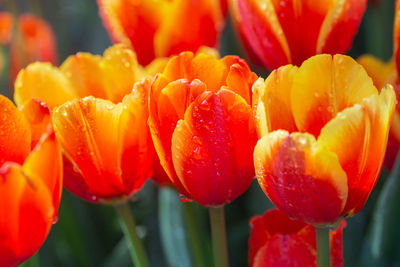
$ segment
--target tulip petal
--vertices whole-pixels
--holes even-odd
[[[251,120],[251,108],[242,97],[228,90],[221,89],[217,94],[207,91],[200,95],[186,111],[184,120],[179,121],[172,136],[172,158],[177,175],[185,188],[198,203],[205,206],[216,206],[226,204],[247,190],[254,176],[252,164],[252,152],[256,138],[254,127]]]
[[[17,109],[11,101],[4,96],[0,95],[0,117],[1,121],[0,126],[0,167],[7,161],[11,161],[16,162],[22,164],[28,155],[30,151],[31,134],[30,127],[28,122],[21,112]]]
[[[391,87],[383,88],[380,96],[374,95],[368,98],[364,99],[362,105],[356,105],[341,112],[321,130],[321,134],[317,142],[324,145],[338,156],[340,163],[348,178],[348,199],[343,213],[350,216],[356,213],[362,208],[377,180],[382,165],[383,157],[387,142],[389,128],[395,105],[395,94]]]
[[[123,193],[127,193],[120,175],[121,172],[119,164],[118,149],[118,133],[120,118],[123,108],[122,104],[116,105],[108,101],[91,97],[86,97],[68,102],[55,109],[53,113],[53,125],[59,140],[68,158],[72,160],[82,173],[88,186],[91,190],[91,194],[101,198],[105,198],[120,197]]]
[[[160,159],[161,164],[170,178],[178,188],[181,191],[186,192],[178,178],[176,177],[172,161],[170,149],[171,149],[171,138],[178,121],[180,119],[184,118],[185,111],[192,101],[193,102],[196,97],[206,90],[206,85],[198,80],[194,80],[190,83],[186,79],[181,79],[170,83],[162,89],[161,93],[157,96],[150,97],[150,111],[149,124],[152,129],[152,136],[155,148]],[[153,89],[151,93],[157,93]],[[156,89],[160,87],[154,86]],[[186,195],[189,196],[188,192]]]
[[[127,45],[131,45],[137,53],[139,62],[144,65],[148,64],[155,58],[154,45],[154,36],[162,20],[162,15],[165,9],[166,1],[149,0],[143,1],[131,1],[119,0],[115,1],[107,0],[97,0],[99,6],[100,14],[114,42],[119,43],[123,43]]]
[[[36,145],[44,133],[46,133],[51,127],[51,123],[50,110],[46,104],[35,99],[32,99],[27,101],[24,105],[20,107],[21,112],[23,113],[25,117],[28,121],[30,125],[31,133],[31,148],[33,149]]]
[[[261,1],[251,0],[230,0],[232,1],[231,5],[239,32],[246,47],[251,48],[246,50],[254,51],[254,53],[267,68],[271,70],[291,62],[291,57],[288,44],[282,28],[279,22],[279,19],[273,5],[272,0],[265,0]]]
[[[62,175],[61,152],[53,132],[43,136],[39,143],[26,160],[23,166],[13,163],[5,163],[0,169],[0,263],[8,265],[14,265],[22,262],[33,255],[37,251],[44,241],[57,214],[58,207],[61,196],[62,184]]]
[[[347,178],[339,163],[337,156],[324,147],[318,144],[313,136],[307,133],[294,133],[290,134],[286,131],[278,130],[262,137],[258,142],[255,148],[254,155],[254,161],[257,178],[261,187],[275,205],[291,217],[316,225],[333,223],[338,218],[342,211],[346,202],[347,196]]]
[[[51,109],[68,101],[73,99],[77,96],[76,91],[71,83],[63,73],[55,67],[48,63],[37,62],[30,65],[18,74],[15,84],[15,88],[14,99],[18,107],[22,106],[24,103],[32,98],[46,103]]]
[[[338,55],[333,56],[329,55],[318,55],[305,61],[299,69],[293,81],[293,90],[291,90],[291,105],[294,118],[299,131],[309,132],[316,137],[319,135],[321,128],[339,112],[345,108],[356,104],[360,104],[364,98],[378,93],[371,79],[363,68],[348,56]],[[313,78],[318,76],[318,79]]]
[[[218,2],[214,0],[201,0],[197,1],[179,0],[169,2],[164,11],[164,15],[163,20],[154,37],[154,46],[156,57],[164,56],[168,56],[179,53],[183,51],[196,51],[203,45],[213,47],[217,46],[217,39],[224,26],[224,19]]]
[[[320,30],[316,49],[316,53],[328,53],[332,54],[337,53],[345,53],[351,46],[354,37],[357,32],[359,25],[367,5],[367,0],[351,0],[343,1],[338,0],[332,1],[332,5],[324,20]],[[314,5],[316,1],[309,1]]]
[[[69,56],[63,63],[60,67],[60,69],[65,75],[76,89],[77,97],[83,97],[91,95],[97,97],[107,99],[107,93],[104,87],[103,74],[100,65],[101,57],[97,55],[93,55],[89,53],[80,52],[75,55]]]
[[[287,65],[272,72],[265,81],[261,79],[256,82],[253,86],[253,90],[257,92],[258,99],[254,101],[258,104],[253,103],[255,110],[255,119],[257,126],[259,137],[276,130],[281,129],[287,130],[289,133],[297,130],[292,113],[290,102],[290,96],[293,79],[299,69],[291,65]]]
[[[130,194],[134,193],[142,187],[147,178],[152,177],[153,153],[151,136],[147,125],[148,109],[147,97],[149,85],[149,81],[145,81],[142,83],[135,83],[134,92],[125,96],[122,102],[123,108],[119,124],[119,136],[120,164],[122,171],[121,176],[125,186],[126,190]]]

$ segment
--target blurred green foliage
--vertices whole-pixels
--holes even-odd
[[[38,255],[24,266],[100,266],[107,267],[132,266],[128,250],[113,208],[109,206],[91,204],[81,200],[64,190],[59,213],[59,221],[53,227],[50,234]],[[186,255],[192,248],[187,232],[187,224],[196,223],[201,242],[199,246],[204,256],[203,263],[198,266],[211,266],[211,250],[210,235],[207,211],[195,203],[180,203],[178,193],[170,189],[159,189],[150,181],[136,197],[131,206],[137,223],[137,229],[145,244],[152,266],[193,266],[195,255]],[[399,167],[396,172],[388,177],[387,172],[383,172],[377,185],[363,210],[347,221],[347,227],[344,232],[344,254],[346,267],[361,266],[400,266],[399,242],[397,241],[400,231],[391,221],[382,221],[379,216],[388,216],[392,213],[398,213],[400,184]],[[0,5],[1,10],[14,9],[17,13],[30,12],[40,16],[50,23],[56,35],[60,62],[70,55],[80,51],[101,54],[111,43],[99,17],[95,0],[5,0]],[[248,223],[251,216],[258,215],[273,206],[254,181],[249,190],[226,208],[226,216],[230,262],[232,267],[247,266],[247,242],[250,230]],[[392,55],[392,38],[394,7],[394,0],[381,0],[369,5],[349,55],[356,57],[367,52],[387,61]],[[221,54],[242,54],[231,27],[227,27],[221,39]],[[8,84],[3,75],[1,93],[10,96]],[[391,235],[389,248],[374,242],[384,242],[382,234]],[[187,217],[187,209],[191,214],[191,219]],[[268,73],[258,72],[265,77]],[[162,244],[166,247],[163,251]],[[3,49],[5,56],[7,51]]]

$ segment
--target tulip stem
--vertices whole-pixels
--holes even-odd
[[[229,267],[228,258],[227,240],[225,223],[224,206],[221,207],[210,207],[209,210],[211,227],[214,258],[214,267]]]
[[[197,267],[205,267],[206,265],[205,258],[202,247],[201,238],[198,227],[198,223],[196,220],[194,212],[194,203],[184,203],[183,206],[187,229],[189,237],[189,242],[191,246],[194,261]]]
[[[136,230],[136,226],[130,207],[128,202],[120,204],[114,206],[119,216],[121,226],[124,233],[126,239],[128,240],[130,251],[131,256],[135,267],[149,267],[149,262],[142,242],[138,235]]]
[[[317,267],[329,267],[330,265],[330,260],[329,255],[330,257],[329,244],[329,234],[330,228],[328,227],[316,227],[316,235],[317,255]]]

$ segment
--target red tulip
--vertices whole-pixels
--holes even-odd
[[[249,265],[252,267],[290,267],[294,266],[299,267],[308,267],[317,266],[316,257],[316,239],[315,228],[300,221],[292,220],[284,213],[277,209],[266,211],[263,216],[255,216],[250,219],[251,232],[249,240]],[[338,230],[330,232],[330,267],[339,267],[343,266],[343,245],[342,236],[345,225],[343,220]]]
[[[253,0],[231,0],[230,2],[238,31],[245,47],[250,56],[271,70],[287,64],[299,65],[308,58],[314,55],[324,53],[345,53],[350,47],[354,36],[357,31],[368,0],[359,0],[337,1],[330,0],[322,1],[314,1],[302,0],[298,1],[286,0],[263,1]]]
[[[154,143],[162,165],[173,183],[183,194],[205,206],[219,206],[230,202],[244,192],[250,184],[253,178],[252,153],[256,137],[251,114],[250,102],[251,96],[250,88],[256,78],[255,74],[251,72],[245,61],[235,56],[228,56],[222,59],[218,59],[210,55],[201,53],[195,56],[190,52],[185,52],[170,59],[162,74],[158,74],[151,84],[149,124]]]
[[[34,142],[34,146],[31,151],[31,145],[34,139],[43,128],[38,126],[40,119],[47,117],[46,112],[39,114],[44,110],[39,108],[32,103],[25,107],[25,113],[31,114],[31,118],[35,117],[37,121],[27,120],[11,101],[0,95],[0,112],[2,119],[0,126],[0,266],[15,266],[23,262],[36,253],[45,240],[56,217],[62,190],[62,170],[61,151],[51,128],[43,127],[49,131],[42,133],[40,140]]]

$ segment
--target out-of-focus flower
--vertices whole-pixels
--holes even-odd
[[[0,12],[0,44],[7,46],[9,46],[10,78],[10,82],[13,83],[20,69],[35,61],[40,61],[49,62],[53,64],[57,64],[57,48],[54,34],[49,24],[45,21],[31,14],[23,14],[19,16],[15,26],[13,17],[10,13],[4,12]]]
[[[218,38],[224,26],[224,18],[221,9],[221,5],[226,6],[226,1],[206,0],[146,0],[142,1],[120,0],[113,1],[109,0],[98,0],[99,7],[101,16],[114,42],[121,42],[128,45],[131,45],[138,55],[138,59],[141,64],[147,64],[155,58],[168,56],[188,50],[196,52],[200,46],[206,46],[215,47],[218,42]]]
[[[377,181],[386,147],[389,129],[396,102],[395,93],[390,85],[382,89],[380,95],[363,68],[349,57],[341,55],[330,56],[325,54],[312,57],[304,62],[299,68],[289,65],[280,68],[272,72],[265,82],[261,79],[254,84],[254,109],[258,131],[260,138],[254,152],[256,175],[261,187],[275,205],[292,217],[316,225],[332,224],[342,217],[350,216],[360,211]]]
[[[339,1],[335,0],[319,1],[311,1],[301,0],[297,1],[287,0],[262,1],[254,0],[230,0],[237,30],[251,59],[271,70],[287,64],[293,64],[298,66],[305,60],[314,55],[324,53],[345,53],[350,47],[354,36],[357,30],[366,7],[367,0],[357,0]]]
[[[166,59],[158,59],[146,67],[141,67],[137,62],[134,52],[122,45],[115,45],[105,51],[103,57],[92,55],[88,53],[79,53],[70,57],[58,68],[54,67],[47,63],[33,63],[19,73],[15,85],[15,93],[14,97],[17,104],[21,105],[32,99],[37,99],[46,103],[53,111],[53,122],[56,133],[64,150],[64,183],[67,189],[86,200],[95,202],[125,199],[140,189],[146,179],[152,175],[152,163],[153,151],[151,139],[147,124],[148,115],[147,106],[147,97],[151,78],[145,78],[162,70],[166,64]]]
[[[308,267],[317,266],[316,255],[316,239],[315,228],[300,221],[292,220],[284,213],[277,209],[266,211],[263,216],[255,216],[250,219],[251,232],[249,240],[249,265],[252,267],[273,267],[277,266],[284,267]],[[337,231],[330,231],[330,255],[331,267],[339,267],[343,266],[343,240],[342,242],[343,229],[346,223],[343,220]]]
[[[185,52],[170,59],[162,74],[158,74],[151,84],[149,110],[149,124],[155,147],[163,167],[173,183],[184,195],[195,200],[200,204],[206,206],[216,206],[225,204],[230,202],[244,192],[250,184],[254,175],[252,153],[256,139],[250,103],[251,95],[250,88],[257,77],[249,68],[245,61],[236,56],[227,56],[222,59],[218,59],[208,54],[200,53],[194,56],[192,52]]]
[[[31,120],[24,117],[24,113],[18,110],[10,100],[0,94],[0,112],[2,120],[0,124],[0,260],[1,266],[16,266],[35,254],[46,238],[53,222],[57,219],[57,213],[62,190],[62,168],[61,149],[50,126],[39,127]],[[35,118],[46,117],[46,113],[38,114],[44,110],[38,109],[33,102],[23,110]],[[41,138],[35,142],[31,150],[32,137],[37,135],[46,128],[47,132],[41,132]],[[34,126],[31,130],[30,122]]]

